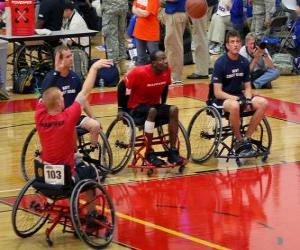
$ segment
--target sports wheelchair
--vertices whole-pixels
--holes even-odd
[[[198,163],[202,163],[208,160],[212,155],[216,158],[225,158],[227,163],[231,159],[235,159],[238,166],[242,166],[241,159],[247,157],[241,157],[235,152],[234,147],[235,139],[229,121],[229,113],[223,111],[223,110],[208,104],[209,105],[202,108],[194,114],[189,124],[188,133],[191,145],[191,157],[194,162]],[[272,142],[272,135],[270,126],[266,118],[264,117],[258,126],[251,139],[251,143],[255,152],[254,157],[262,157],[262,161],[265,162],[269,156]],[[254,113],[254,111],[248,112],[241,112],[241,119],[240,130],[242,135],[246,135],[245,134],[249,125],[250,119]]]
[[[143,127],[136,126],[133,118],[126,112],[122,115],[124,116],[115,118],[108,128],[106,135],[113,153],[113,162],[111,170],[111,173],[115,174],[121,171],[126,165],[133,154],[133,158],[131,164],[127,167],[135,169],[140,168],[143,172],[143,168],[147,170],[147,175],[151,176],[157,167],[148,162],[145,157],[145,152],[147,140],[144,134]],[[179,166],[175,164],[171,164],[167,163],[159,168],[170,168],[179,167],[179,173],[183,172],[190,156],[191,149],[190,148],[190,143],[185,129],[179,121],[177,147],[179,153],[183,160],[183,163]],[[156,127],[156,131],[153,136],[152,145],[155,150],[155,154],[160,157],[167,157],[169,145],[169,134],[167,133],[168,129],[167,125],[159,124]],[[119,107],[127,107],[127,98],[121,98],[125,96],[125,82],[121,81],[118,86],[118,97]],[[125,100],[126,103],[120,104],[120,99]],[[136,127],[138,128],[138,135],[136,135]]]
[[[102,129],[99,134],[98,144],[97,148],[90,148],[89,132],[87,130],[77,127],[76,129],[78,141],[77,145],[78,151],[83,156],[83,160],[96,166],[104,173],[108,173],[111,171],[112,161],[112,157],[113,159],[111,148],[107,139]],[[33,165],[34,159],[41,156],[41,147],[39,139],[36,128],[33,128],[30,132],[25,140],[22,150],[21,157],[21,171],[23,178],[27,181],[34,177],[34,169]]]
[[[12,224],[15,232],[19,237],[26,238],[31,236],[41,229],[46,222],[51,225],[45,230],[47,245],[52,246],[53,242],[50,238],[51,233],[57,225],[62,225],[62,232],[68,232],[73,233],[88,245],[93,248],[97,249],[107,246],[112,240],[115,227],[115,210],[110,198],[104,187],[99,183],[99,174],[97,180],[85,179],[75,183],[71,173],[71,167],[64,165],[58,165],[42,164],[39,160],[35,160],[34,164],[36,177],[27,182],[19,194],[14,204],[12,212]]]

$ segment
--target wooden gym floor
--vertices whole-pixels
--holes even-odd
[[[267,163],[263,163],[260,159],[248,159],[240,169],[232,159],[227,163],[223,160],[211,159],[202,165],[190,162],[182,175],[176,169],[159,170],[149,179],[145,172],[135,172],[127,168],[115,176],[111,176],[106,180],[107,188],[113,200],[117,213],[117,229],[113,244],[108,249],[265,249],[298,249],[300,241],[298,236],[300,228],[300,181],[299,177],[300,165],[300,82],[298,76],[283,76],[273,82],[273,90],[256,90],[255,93],[269,99],[269,106],[267,117],[272,129],[273,143]],[[0,247],[4,249],[48,249],[44,234],[45,226],[33,236],[26,239],[19,238],[14,234],[11,223],[11,204],[24,184],[20,171],[20,154],[25,138],[33,126],[34,95],[12,95],[10,101],[0,101]],[[204,103],[207,92],[207,81],[198,82],[186,81],[184,86],[172,87],[168,103],[177,105],[180,109],[180,119],[186,128],[192,116]],[[95,90],[91,98],[93,108],[105,130],[116,115],[115,89]],[[54,241],[53,249],[87,249],[84,244],[69,234],[63,234],[58,226],[52,237]],[[185,77],[193,71],[193,66],[186,66],[184,72]]]

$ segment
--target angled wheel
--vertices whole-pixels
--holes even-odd
[[[135,128],[133,119],[127,114],[124,114],[121,120],[116,118],[110,125],[106,133],[107,138],[111,147],[113,156],[113,163],[111,169],[111,173],[115,174],[121,171],[126,165],[130,159],[132,155],[134,148],[136,134],[135,133]]]
[[[189,159],[191,154],[191,148],[190,141],[188,137],[187,133],[184,127],[180,121],[178,124],[178,141],[177,146],[179,150],[179,154],[180,156],[186,158],[184,159]],[[168,125],[165,125],[157,127],[158,135],[162,137],[165,137],[166,135],[169,137],[168,132]],[[167,150],[168,150],[168,145],[163,145],[164,149]],[[169,140],[170,139],[168,138],[165,139]]]
[[[71,204],[71,219],[77,234],[85,243],[91,247],[98,249],[107,246],[112,240],[115,228],[115,210],[108,194],[104,188],[97,182],[93,180],[81,180],[75,187],[72,193],[70,204]]]
[[[30,132],[25,140],[22,150],[21,157],[21,171],[24,179],[27,181],[35,176],[34,173],[34,160],[35,158],[40,156],[41,154],[41,147],[39,138],[35,127]]]
[[[35,180],[33,179],[26,183],[26,184],[21,191],[18,196],[13,207],[12,214],[12,222],[13,228],[16,234],[20,237],[25,238],[31,236],[39,230],[45,223],[48,218],[48,215],[45,209],[47,205],[47,201],[45,196],[36,192],[32,185]]]
[[[190,122],[188,129],[188,135],[190,140],[191,148],[191,157],[194,162],[200,163],[204,162],[210,158],[215,152],[218,148],[221,139],[222,127],[221,118],[219,113],[214,107],[208,106],[201,109],[195,113]]]
[[[91,149],[90,136],[90,134],[86,131],[80,128],[77,128],[78,140],[78,148],[79,152],[83,154],[83,159],[87,162],[95,164],[95,165],[100,167],[104,172],[110,172],[112,167],[113,159],[111,148],[109,143],[104,132],[102,130],[99,132],[98,143],[98,147],[94,148]]]

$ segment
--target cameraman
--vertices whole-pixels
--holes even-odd
[[[262,42],[257,44],[256,37],[255,33],[248,33],[245,39],[245,46],[242,47],[239,54],[247,58],[250,64],[250,71],[252,87],[256,89],[272,89],[271,81],[277,79],[280,75],[279,70],[275,69],[272,60],[268,51],[266,48],[266,44]]]

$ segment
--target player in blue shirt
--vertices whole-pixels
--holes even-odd
[[[241,47],[241,40],[239,34],[235,31],[229,31],[226,36],[226,48],[227,52],[218,59],[215,64],[209,93],[209,100],[213,106],[224,109],[224,111],[229,113],[229,119],[236,141],[234,146],[237,153],[242,157],[251,157],[254,153],[249,139],[264,116],[265,111],[267,107],[267,100],[261,97],[252,95],[252,88],[251,88],[249,63],[247,59],[238,54]],[[256,111],[252,117],[247,131],[244,138],[240,132],[240,111],[250,111]]]

